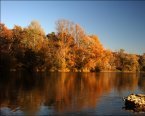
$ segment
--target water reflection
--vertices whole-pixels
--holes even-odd
[[[17,110],[21,111],[25,114],[35,114],[39,111],[42,106],[46,106],[53,112],[72,112],[79,111],[87,109],[95,109],[97,105],[101,101],[101,97],[105,94],[106,95],[110,93],[112,89],[113,90],[117,91],[119,93],[129,90],[133,90],[137,88],[139,86],[144,93],[145,91],[145,87],[144,89],[145,82],[145,78],[141,75],[130,73],[46,73],[30,74],[25,72],[21,72],[17,73],[13,73],[5,75],[1,75],[0,82],[0,107],[1,109],[6,107],[11,109],[13,112]]]
[[[141,77],[139,79],[139,80],[138,84],[140,89],[144,92],[145,92],[145,73],[141,74]]]

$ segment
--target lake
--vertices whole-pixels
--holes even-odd
[[[122,73],[120,72],[116,73],[112,72],[98,73],[37,73],[33,74],[24,72],[13,72],[11,73],[5,73],[0,75],[0,115],[59,115],[119,115],[136,115],[141,114],[145,115],[145,113],[137,113],[130,111],[124,109],[124,103],[122,97],[126,96],[132,93],[141,93],[145,94],[145,74],[127,73]]]

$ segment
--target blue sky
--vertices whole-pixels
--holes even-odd
[[[55,22],[59,19],[67,19],[79,24],[85,29],[88,34],[95,34],[99,36],[101,42],[104,46],[106,49],[110,49],[114,51],[119,49],[122,48],[126,50],[127,52],[141,54],[145,52],[145,1],[1,1],[1,22],[4,23],[7,27],[12,28],[15,24],[24,27],[28,26],[32,20],[38,20],[44,29],[46,33],[46,34],[50,32],[55,31]]]

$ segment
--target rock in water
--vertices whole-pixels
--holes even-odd
[[[141,94],[130,94],[130,95],[122,99],[125,101],[125,109],[130,110],[132,110],[136,112],[145,112],[145,95]]]

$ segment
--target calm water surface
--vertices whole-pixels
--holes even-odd
[[[24,72],[18,72],[16,73],[9,73],[11,74],[6,73],[0,75],[0,115],[119,115],[145,115],[145,113],[135,113],[131,111],[127,111],[123,108],[125,103],[122,101],[122,97],[126,96],[132,93],[145,93],[145,74],[125,73],[42,73],[32,74]]]

